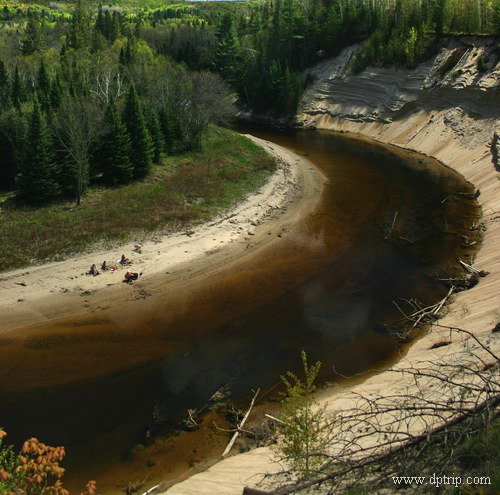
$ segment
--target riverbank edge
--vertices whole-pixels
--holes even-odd
[[[490,272],[478,285],[467,291],[457,293],[447,307],[445,316],[439,320],[439,325],[464,328],[480,339],[487,338],[500,319],[500,256],[496,248],[500,243],[500,182],[491,157],[488,142],[473,146],[462,146],[463,141],[444,124],[443,112],[421,110],[407,117],[404,122],[398,121],[388,123],[347,120],[324,113],[315,115],[299,114],[297,120],[304,128],[329,130],[369,139],[404,150],[414,151],[434,158],[457,172],[481,191],[478,200],[484,214],[480,221],[486,228],[480,249],[473,261],[475,267]],[[223,460],[206,471],[197,474],[161,493],[171,495],[217,494],[224,495],[241,495],[245,486],[259,486],[266,474],[279,472],[282,468],[269,447],[263,447]],[[353,386],[328,388],[320,393],[318,399],[321,404],[326,406],[328,414],[332,416],[343,410],[352,408],[361,395],[367,397],[394,393],[403,389],[411,390],[413,377],[402,380],[401,374],[387,370],[376,374]],[[468,356],[460,335],[450,335],[450,330],[434,328],[410,347],[407,354],[392,368],[396,370],[411,366],[416,367],[439,361],[451,355],[455,359]],[[482,124],[485,129],[494,128],[495,120],[483,119]],[[490,344],[495,352],[499,351],[500,343],[498,338]],[[449,345],[433,348],[442,340],[451,340]],[[432,138],[439,131],[439,139]]]
[[[235,260],[240,260],[285,235],[302,216],[313,209],[319,199],[324,177],[307,159],[294,154],[274,144],[251,136],[247,136],[277,159],[277,169],[263,186],[217,218],[170,235],[154,237],[148,242],[131,242],[114,250],[95,250],[64,261],[32,266],[0,274],[0,310],[3,315],[0,332],[16,336],[25,328],[71,317],[75,318],[95,311],[106,301],[106,308],[122,306],[129,301],[135,306],[141,303],[136,297],[137,287],[152,297],[169,286],[213,272],[218,266],[224,266]],[[115,261],[123,252],[134,261],[130,267],[119,268],[117,272],[105,272],[96,277],[88,276],[86,272],[93,263],[100,265],[102,260]],[[122,284],[123,274],[128,270],[142,273],[142,277],[134,284]],[[269,236],[269,232],[275,230],[280,236]],[[99,317],[104,319],[107,310],[103,310]]]

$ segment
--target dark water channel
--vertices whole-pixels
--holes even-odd
[[[364,141],[317,131],[286,134],[256,130],[252,132],[307,156],[329,179],[317,210],[271,248],[232,269],[223,270],[203,291],[203,305],[198,298],[189,299],[193,306],[184,310],[197,332],[175,330],[163,354],[146,364],[94,379],[62,386],[4,394],[0,382],[0,424],[8,431],[12,443],[34,435],[49,444],[66,445],[69,456],[65,466],[79,479],[94,479],[98,464],[127,462],[127,453],[134,444],[147,443],[146,435],[166,432],[188,408],[200,408],[219,387],[227,386],[233,398],[246,397],[254,387],[272,387],[285,370],[298,368],[300,350],[305,349],[311,360],[322,360],[325,379],[334,381],[333,366],[344,376],[381,367],[393,360],[401,346],[390,332],[401,317],[392,301],[413,297],[430,304],[444,295],[448,289],[439,279],[456,272],[456,255],[464,256],[460,236],[479,214],[475,202],[454,193],[472,191],[471,187],[452,171],[428,159]],[[177,322],[156,314],[157,338],[168,340],[169,328]],[[211,314],[227,314],[221,325],[210,325]],[[45,351],[40,351],[39,360],[51,359]],[[77,346],[59,352],[80,352]],[[120,353],[108,357],[119,362]]]

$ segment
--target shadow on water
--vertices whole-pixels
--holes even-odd
[[[273,386],[282,372],[298,367],[300,350],[305,349],[311,360],[322,360],[325,379],[333,380],[333,367],[346,376],[382,366],[396,357],[400,346],[390,331],[401,317],[392,301],[413,297],[427,304],[438,299],[448,290],[439,279],[457,271],[455,255],[462,253],[460,235],[478,217],[477,205],[455,192],[471,192],[471,187],[450,170],[426,158],[357,139],[322,132],[268,133],[260,129],[253,133],[307,156],[329,179],[317,210],[278,243],[249,259],[222,270],[200,287],[193,287],[183,295],[183,311],[177,313],[170,307],[179,303],[169,294],[158,297],[136,321],[120,345],[120,338],[103,359],[118,363],[130,363],[119,371],[89,379],[63,385],[0,394],[0,424],[8,430],[11,442],[35,436],[50,444],[66,445],[71,455],[66,464],[77,480],[93,478],[98,465],[123,462],[132,445],[145,442],[146,434],[167,431],[187,408],[200,408],[220,386],[228,386],[233,398],[248,396],[252,388]],[[57,359],[78,357],[80,364],[91,366],[93,351],[82,338],[52,351],[46,347],[29,355],[57,373]],[[145,354],[155,359],[144,365],[131,357]]]

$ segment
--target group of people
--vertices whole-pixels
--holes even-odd
[[[124,282],[130,283],[134,280],[137,280],[142,273],[139,273],[127,271],[125,275],[125,279]],[[119,264],[123,266],[129,265],[133,262],[129,259],[123,253],[121,257],[117,262]],[[113,265],[109,266],[105,260],[101,265],[101,270],[104,271],[110,270],[112,272],[116,271],[117,267]],[[96,264],[92,264],[88,273],[90,275],[95,276],[100,275],[100,271],[97,269]]]

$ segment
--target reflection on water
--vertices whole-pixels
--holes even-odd
[[[142,313],[125,323],[116,321],[80,322],[78,328],[65,321],[41,331],[43,335],[62,334],[55,345],[30,345],[29,365],[17,369],[19,384],[41,379],[40,374],[74,373],[74,384],[0,394],[0,424],[8,430],[11,442],[34,435],[51,444],[65,444],[72,453],[68,469],[78,469],[78,478],[91,478],[99,462],[118,462],[133,444],[144,442],[146,433],[164,431],[184,410],[201,406],[221,385],[228,385],[233,397],[246,396],[252,388],[272,386],[283,372],[297,367],[301,348],[314,360],[321,359],[326,378],[333,380],[332,367],[346,375],[377,367],[393,357],[399,346],[388,330],[400,317],[392,301],[402,298],[417,298],[427,303],[440,297],[447,289],[437,278],[454,270],[455,255],[460,248],[459,234],[477,212],[467,200],[452,193],[470,190],[454,173],[427,160],[362,141],[320,132],[302,132],[284,135],[256,133],[306,155],[329,179],[317,210],[274,245],[199,282],[192,281],[141,306]],[[93,365],[96,378],[81,381],[76,368]],[[22,358],[25,347],[11,350],[16,359]],[[124,371],[109,373],[109,364]]]

